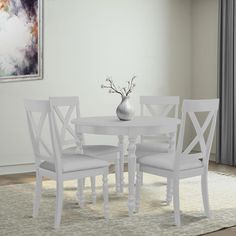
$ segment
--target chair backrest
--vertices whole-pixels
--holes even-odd
[[[26,99],[24,102],[25,106],[28,124],[30,136],[36,160],[36,164],[39,165],[43,161],[47,161],[52,163],[56,163],[56,157],[58,157],[57,147],[51,118],[49,101],[43,100],[30,100]]]
[[[216,124],[217,114],[219,103],[219,99],[208,99],[206,100],[184,100],[182,108],[182,116],[178,142],[177,149],[177,155],[176,162],[177,166],[181,158],[186,158],[189,156],[198,158],[201,157],[204,165],[207,168],[209,160],[215,130]],[[185,134],[186,124],[187,117],[189,117],[196,134],[188,146],[184,149],[184,138]],[[200,147],[200,152],[196,152],[195,148],[198,143]],[[200,125],[199,119],[203,120],[202,125]],[[204,120],[202,117],[204,113],[206,113]]]
[[[175,117],[176,118],[178,117],[179,97],[177,96],[141,96],[140,99],[141,111],[141,115],[143,116],[145,112],[145,107],[151,115],[154,116],[171,117]],[[171,116],[171,111],[174,114]]]
[[[169,117],[178,118],[179,100],[179,96],[141,96],[140,99],[141,112],[141,116],[143,116],[147,114],[146,110],[147,112],[148,110],[148,115],[159,117]],[[158,136],[143,136],[142,134],[141,139],[141,143],[148,142],[150,142],[154,144],[154,142],[158,141],[160,145],[161,142],[166,142],[166,137]]]
[[[79,98],[76,96],[71,96],[69,97],[51,97],[49,98],[52,115],[53,123],[55,124],[55,128],[56,134],[59,140],[61,150],[68,146],[76,144],[78,142],[74,126],[71,122],[72,119],[78,118],[80,117],[79,104]]]

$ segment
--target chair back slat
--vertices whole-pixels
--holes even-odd
[[[146,107],[148,111],[149,111],[152,116],[157,116],[157,113],[154,109],[150,104],[146,104]]]
[[[202,158],[205,166],[208,166],[211,148],[213,140],[216,123],[217,114],[219,103],[219,99],[209,99],[207,100],[184,100],[182,108],[182,117],[178,143],[177,148],[177,155],[176,162],[179,162],[179,158],[186,158],[189,156],[193,156],[195,151],[194,149],[197,144],[201,145],[200,146],[200,152],[195,154]],[[192,140],[189,145],[185,148],[183,148],[184,144],[184,140],[186,125],[186,121],[187,117],[189,117],[195,131],[196,135]],[[201,126],[199,120],[197,117],[196,113],[204,113],[202,112],[208,113]],[[205,139],[204,134],[206,137]]]
[[[167,117],[170,113],[173,108],[175,108],[175,105],[171,104],[167,105],[163,111],[162,116]]]
[[[49,97],[52,114],[53,121],[55,125],[56,131],[57,136],[59,137],[60,147],[62,149],[69,145],[77,144],[78,140],[75,131],[74,126],[71,122],[72,119],[79,118],[80,114],[79,109],[79,98],[75,96],[71,97]],[[64,112],[62,112],[61,108],[64,108]]]
[[[54,164],[56,154],[55,145],[55,141],[53,135],[49,102],[45,100],[30,100],[26,99],[25,102],[25,106],[28,124],[29,130],[30,135],[34,153],[35,154],[36,162],[38,165],[43,161],[48,161]]]
[[[173,109],[174,111],[174,117],[177,118],[178,116],[179,97],[177,96],[141,96],[140,99],[141,110],[141,114],[142,116],[145,115],[144,112],[144,108],[146,108],[151,115],[154,116],[161,116],[168,117],[172,116],[170,114]],[[159,111],[159,113],[153,108],[162,108],[161,113]]]
[[[179,101],[179,97],[177,96],[141,96],[140,98],[141,112],[141,116],[142,116],[146,115],[144,110],[147,110],[149,115],[159,117],[172,117],[177,118],[178,116]],[[141,142],[147,141],[150,140],[149,136],[141,136]],[[159,136],[155,136],[151,138],[153,139],[151,140],[161,141],[160,139],[163,137]],[[166,140],[166,139],[167,138],[163,139]]]

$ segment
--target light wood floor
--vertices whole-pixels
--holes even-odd
[[[23,174],[1,175],[0,176],[0,186],[14,184],[18,184],[34,182],[35,180],[35,173],[25,173]],[[224,165],[220,165],[216,164],[213,162],[211,162],[209,166],[209,170],[215,171],[236,176],[236,167],[233,167]],[[236,236],[236,226],[229,228],[220,230],[212,233],[206,234],[203,235],[210,236]],[[114,167],[110,167],[110,172],[114,172]],[[127,171],[127,165],[125,168],[125,171]]]

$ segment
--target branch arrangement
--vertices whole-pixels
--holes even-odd
[[[117,93],[121,95],[122,97],[127,96],[131,93],[136,85],[134,82],[134,81],[136,77],[137,76],[133,76],[130,81],[127,81],[127,87],[120,88],[119,85],[117,88],[115,85],[111,77],[106,78],[107,85],[103,85],[102,83],[101,88],[107,88],[109,89],[109,93]]]

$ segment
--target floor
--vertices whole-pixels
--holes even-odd
[[[33,182],[35,181],[35,173],[23,173],[25,174],[20,174],[4,175],[0,176],[0,186],[12,184],[17,184]],[[209,169],[210,170],[236,176],[236,167],[233,167],[224,165],[220,165],[213,163],[215,162],[210,162]],[[229,228],[220,230],[216,232],[208,233],[210,234],[204,234],[207,236],[236,236],[236,226]],[[114,167],[110,167],[110,172],[114,172]],[[127,171],[127,166],[125,167],[126,171]]]

